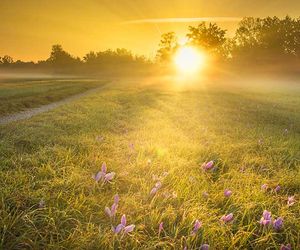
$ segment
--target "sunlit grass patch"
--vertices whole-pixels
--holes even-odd
[[[289,92],[287,100],[274,94],[272,102],[279,100],[280,104],[275,111],[270,103],[262,98],[270,92],[257,96],[249,91],[232,88],[237,94],[216,85],[193,91],[177,91],[149,86],[126,86],[110,85],[101,91],[29,120],[1,127],[0,162],[1,169],[0,176],[0,206],[1,214],[0,218],[1,246],[6,249],[15,248],[141,249],[195,249],[206,243],[212,249],[278,249],[281,244],[291,244],[295,249],[299,244],[299,182],[300,178],[299,163],[299,115],[286,110],[295,110],[299,105],[299,89]],[[265,227],[259,224],[264,210],[271,211],[272,219],[283,218],[283,227],[277,231],[272,225]],[[126,216],[126,226],[135,225],[133,232],[125,232],[123,227],[117,234],[111,230],[121,223],[122,214]],[[106,162],[106,174],[114,172],[114,178],[105,181],[102,175],[96,179],[97,173],[103,172],[102,165]],[[114,216],[109,216],[106,207],[112,210],[115,194],[120,196]],[[288,197],[295,195],[295,204],[288,206]],[[163,221],[163,229],[159,230],[159,226]],[[268,188],[263,189],[262,184],[267,184]],[[195,228],[197,220],[202,223]],[[223,219],[232,213],[232,218]],[[225,190],[233,192],[227,195]],[[209,164],[203,168],[203,163]],[[280,190],[275,190],[279,184]]]

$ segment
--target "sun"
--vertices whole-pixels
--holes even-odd
[[[179,71],[186,74],[190,74],[195,73],[202,69],[205,65],[205,57],[204,53],[197,49],[193,47],[188,46],[184,46],[184,47],[179,48],[174,58],[174,62],[176,66]]]

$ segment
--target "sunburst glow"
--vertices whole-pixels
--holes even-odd
[[[200,51],[195,48],[187,46],[180,48],[177,52],[174,58],[174,62],[176,66],[182,73],[186,73],[189,74],[194,73],[200,70],[204,67],[205,63],[205,57],[204,53]]]

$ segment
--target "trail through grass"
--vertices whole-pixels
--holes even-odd
[[[81,93],[89,89],[97,87],[103,84],[103,81],[89,80],[81,80],[75,79],[61,80],[57,79],[43,80],[44,79],[36,80],[20,80],[15,80],[0,82],[0,117],[10,114],[26,110],[57,101],[61,100],[65,98],[76,94]]]

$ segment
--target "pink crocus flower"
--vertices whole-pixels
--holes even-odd
[[[127,223],[126,216],[124,213],[121,218],[121,222],[116,228],[112,227],[113,232],[117,234],[123,231],[124,234],[127,234],[133,231],[135,227],[135,225],[133,224],[126,226]]]
[[[290,244],[284,245],[282,244],[280,248],[280,250],[292,250],[292,248]]]
[[[268,189],[268,185],[267,184],[263,184],[261,187],[262,190],[265,191]]]
[[[295,200],[294,196],[289,196],[288,198],[287,205],[290,206],[294,205],[296,201]]]
[[[266,210],[264,210],[262,218],[260,220],[260,224],[264,226],[268,225],[272,223],[271,212],[270,212]]]
[[[228,189],[225,189],[224,194],[225,197],[230,197],[232,195],[232,191]]]
[[[203,244],[200,248],[200,250],[209,250],[209,245],[207,244]]]
[[[192,235],[195,235],[201,227],[202,226],[202,222],[201,222],[198,220],[196,220],[194,224],[194,226],[192,231]]]
[[[159,225],[158,234],[160,235],[163,229],[163,223],[162,221]]]
[[[283,224],[283,219],[280,217],[279,217],[273,221],[273,228],[277,231],[278,231],[282,228]]]
[[[111,218],[115,216],[118,205],[119,200],[119,196],[117,195],[115,195],[114,198],[114,202],[112,206],[110,207],[112,208],[106,207],[105,206],[105,211],[107,215]]]
[[[104,182],[109,182],[114,178],[115,174],[115,172],[110,172],[112,173],[107,173],[104,177]]]
[[[281,189],[282,188],[278,185],[277,185],[274,190],[276,193],[280,191]]]
[[[162,184],[160,181],[158,182],[157,182],[150,192],[150,195],[155,195],[160,188],[161,188]]]
[[[101,171],[98,172],[94,175],[91,177],[97,182],[98,182],[103,178],[105,177],[107,170],[106,164],[105,162],[102,164]]]
[[[227,215],[223,215],[221,218],[221,220],[225,223],[227,223],[233,220],[233,213],[231,213]]]
[[[209,170],[213,168],[214,164],[214,162],[213,161],[209,161],[209,162],[206,163],[206,162],[203,163],[201,167],[206,171],[207,170]]]

